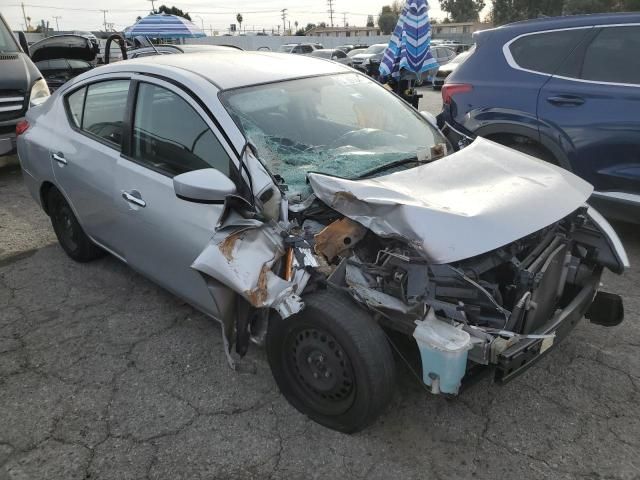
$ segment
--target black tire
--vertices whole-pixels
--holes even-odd
[[[47,195],[47,202],[48,210],[53,228],[60,244],[67,255],[74,260],[78,262],[88,262],[98,258],[104,256],[106,252],[94,244],[84,232],[72,210],[68,203],[61,193],[55,188],[51,188]]]
[[[392,397],[395,385],[395,362],[387,339],[381,328],[366,311],[358,307],[354,301],[341,292],[334,290],[324,290],[304,296],[306,307],[301,313],[283,320],[277,316],[269,322],[266,345],[268,358],[274,378],[285,398],[298,410],[313,420],[329,428],[346,433],[352,433],[361,430],[374,421],[388,404]]]

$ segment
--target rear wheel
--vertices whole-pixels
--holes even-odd
[[[68,256],[74,260],[80,262],[87,262],[105,255],[104,251],[94,244],[84,232],[67,201],[59,191],[55,188],[51,188],[47,194],[47,202],[48,210],[55,233],[61,246]]]
[[[383,331],[367,312],[358,307],[351,299],[338,291],[328,290],[307,295],[304,299],[306,306],[302,312],[286,319],[274,318],[270,321],[266,345],[269,362],[275,379],[284,396],[298,410],[324,426],[347,433],[359,431],[375,420],[389,402],[393,394],[395,382],[395,365],[391,350]]]

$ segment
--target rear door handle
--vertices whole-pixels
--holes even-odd
[[[52,159],[59,163],[57,164],[63,165],[67,165],[68,162],[67,161],[62,153],[52,153],[51,155]]]
[[[552,104],[558,106],[579,106],[585,103],[584,99],[580,97],[568,95],[560,95],[558,96],[552,96],[547,98],[547,101]]]
[[[122,197],[128,202],[136,205],[143,208],[146,207],[146,203],[143,199],[133,195],[132,193],[123,191],[122,193]]]

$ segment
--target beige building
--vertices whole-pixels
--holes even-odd
[[[494,26],[490,23],[472,22],[466,22],[462,23],[440,23],[432,25],[432,36],[445,35],[457,35],[472,34],[477,31],[491,28]]]
[[[348,26],[346,27],[316,27],[306,32],[306,36],[323,37],[361,37],[378,36],[382,34],[380,28],[376,27],[362,27]]]

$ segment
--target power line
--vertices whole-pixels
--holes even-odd
[[[41,9],[62,10],[88,12],[102,12],[102,9],[59,6],[32,4],[10,4],[9,7],[27,7]],[[215,10],[195,10],[188,13],[211,15],[228,15],[234,12]],[[111,8],[107,11],[111,13],[134,13],[147,12],[148,10],[140,8],[138,9],[115,9]],[[254,11],[247,11],[242,13],[260,14],[277,13],[281,13],[283,10],[256,10]],[[294,8],[293,13],[308,14],[323,14],[328,12],[317,11],[295,10]],[[359,12],[345,12],[351,16],[366,16],[370,15],[369,13]]]

